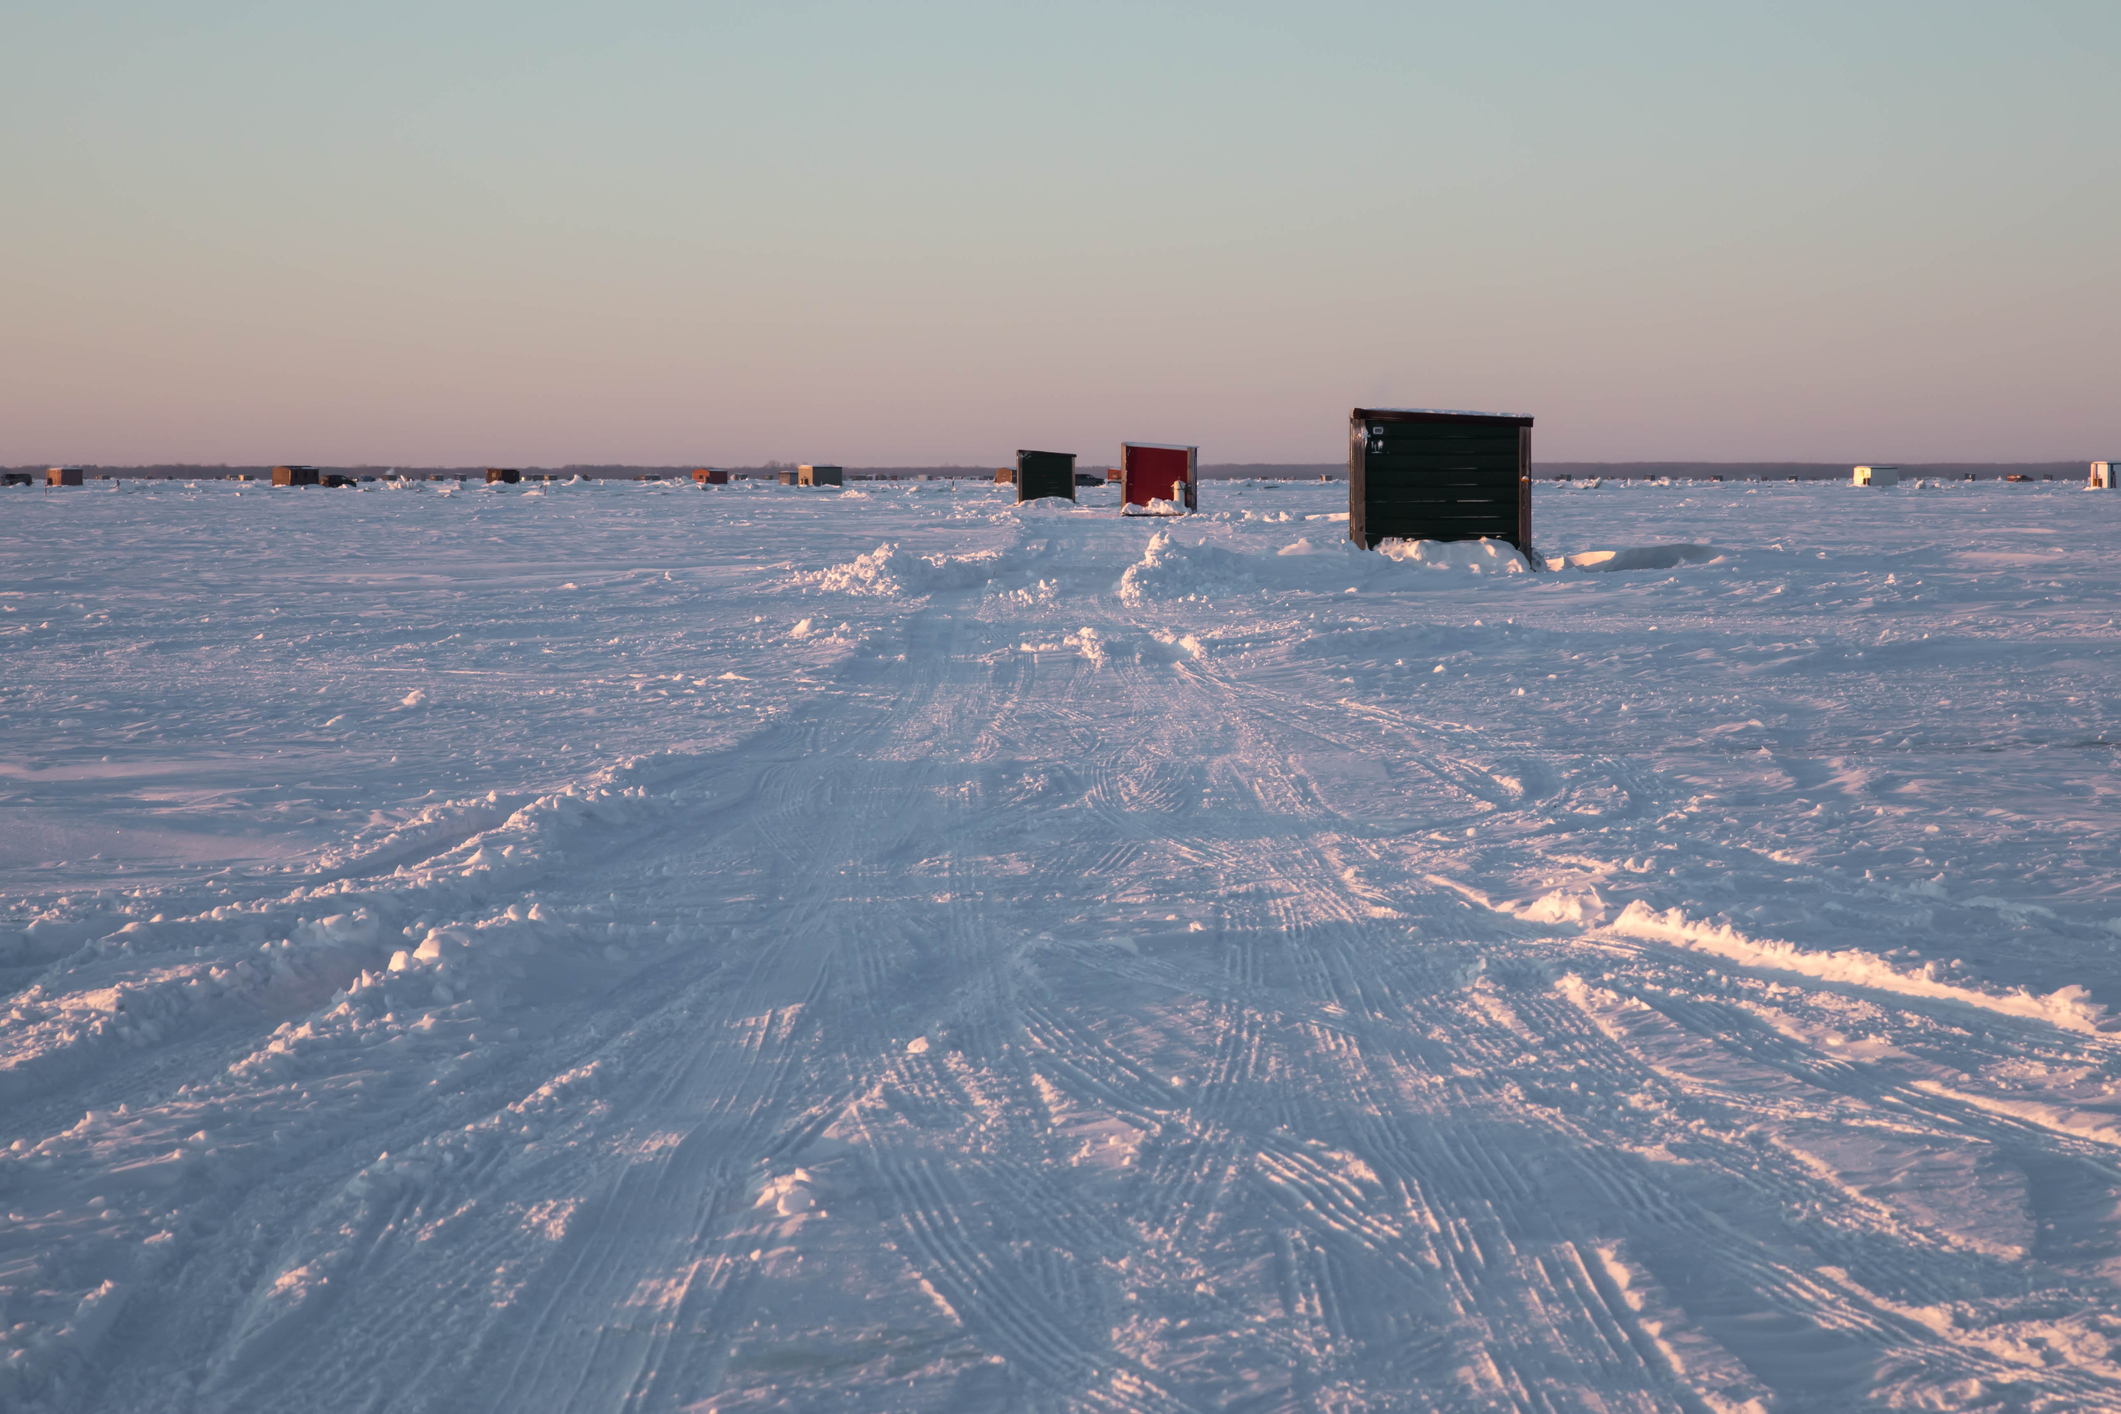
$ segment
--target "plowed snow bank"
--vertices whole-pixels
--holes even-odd
[[[1659,913],[1640,900],[1632,902],[1610,926],[1614,933],[1673,944],[1733,961],[1918,998],[1949,1001],[1998,1014],[2042,1021],[2073,1031],[2095,1032],[2106,1011],[2080,986],[2067,986],[2043,997],[2023,990],[1985,992],[1941,982],[1917,972],[1902,971],[1874,954],[1854,949],[1825,952],[1810,951],[1784,941],[1750,938],[1732,928],[1689,919],[1677,908]]]
[[[1597,550],[1574,553],[1548,559],[1547,566],[1550,570],[1574,569],[1589,572],[1607,572],[1672,569],[1687,564],[1705,563],[1721,558],[1725,553],[1711,546],[1688,543],[1675,543],[1611,550]]]

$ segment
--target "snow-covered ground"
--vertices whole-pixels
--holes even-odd
[[[2121,997],[2119,498],[2054,484],[1540,486],[1537,539],[1567,569],[1535,575],[1480,547],[1351,553],[1342,485],[1209,483],[1197,517],[1123,520],[1100,489],[1078,510],[1011,506],[1006,488],[937,482],[849,487],[579,485],[292,491],[218,484],[0,491],[0,1326],[0,1406],[37,1410],[1582,1409],[2121,1408],[2121,1037],[2104,1018]]]

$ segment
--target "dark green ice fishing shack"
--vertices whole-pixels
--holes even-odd
[[[1355,408],[1351,413],[1349,452],[1349,538],[1367,549],[1386,539],[1455,541],[1491,538],[1506,541],[1530,557],[1530,416],[1440,410]]]
[[[1046,497],[1062,497],[1075,500],[1075,454],[1019,449],[1017,456],[1016,484],[1018,502],[1022,502]]]

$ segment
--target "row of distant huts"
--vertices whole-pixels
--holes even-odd
[[[1531,433],[1535,420],[1531,416],[1450,410],[1354,408],[1349,418],[1349,539],[1370,549],[1385,539],[1453,541],[1497,539],[1531,555]],[[1013,484],[1019,502],[1055,497],[1073,500],[1079,486],[1118,483],[1123,511],[1179,513],[1198,509],[1199,449],[1194,445],[1129,442],[1121,444],[1120,466],[1080,473],[1075,453],[1020,449],[1014,467],[997,471],[996,482]],[[274,486],[344,486],[355,480],[310,466],[290,465],[271,468]],[[840,465],[805,464],[778,472],[782,484],[816,487],[843,485],[845,476]],[[1898,484],[1899,467],[1877,464],[1854,467],[1853,483],[1874,488]],[[82,469],[56,466],[47,472],[48,486],[81,485]],[[2113,489],[2113,462],[2091,462],[2088,482],[2095,487]],[[728,484],[727,470],[701,467],[692,476],[702,486]],[[488,468],[486,482],[514,484],[525,478],[517,468]],[[28,484],[28,473],[9,473],[7,482]]]
[[[1898,465],[1878,464],[1874,465],[1859,465],[1853,468],[1852,484],[1858,486],[1884,488],[1897,486],[1901,479],[1901,469]],[[2088,485],[2094,489],[2115,489],[2113,461],[2096,461],[2089,464]],[[2027,482],[2034,479],[2028,474],[2011,473],[2002,478],[2009,482]],[[2042,475],[2041,480],[2053,480],[2052,475]],[[1965,479],[1970,481],[1976,479],[1969,473]]]

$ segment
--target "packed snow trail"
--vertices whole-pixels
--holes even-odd
[[[22,1409],[375,1410],[2120,1407],[2121,1119],[2116,1118],[2115,641],[2108,500],[2057,487],[1541,487],[1541,548],[1580,567],[1540,576],[1481,548],[1347,552],[1331,486],[1208,486],[1199,517],[1119,522],[1110,507],[1016,509],[989,488],[918,484],[832,492],[608,486],[477,492],[11,491],[0,705],[15,748],[0,809],[12,997],[0,1054],[4,1400]]]

